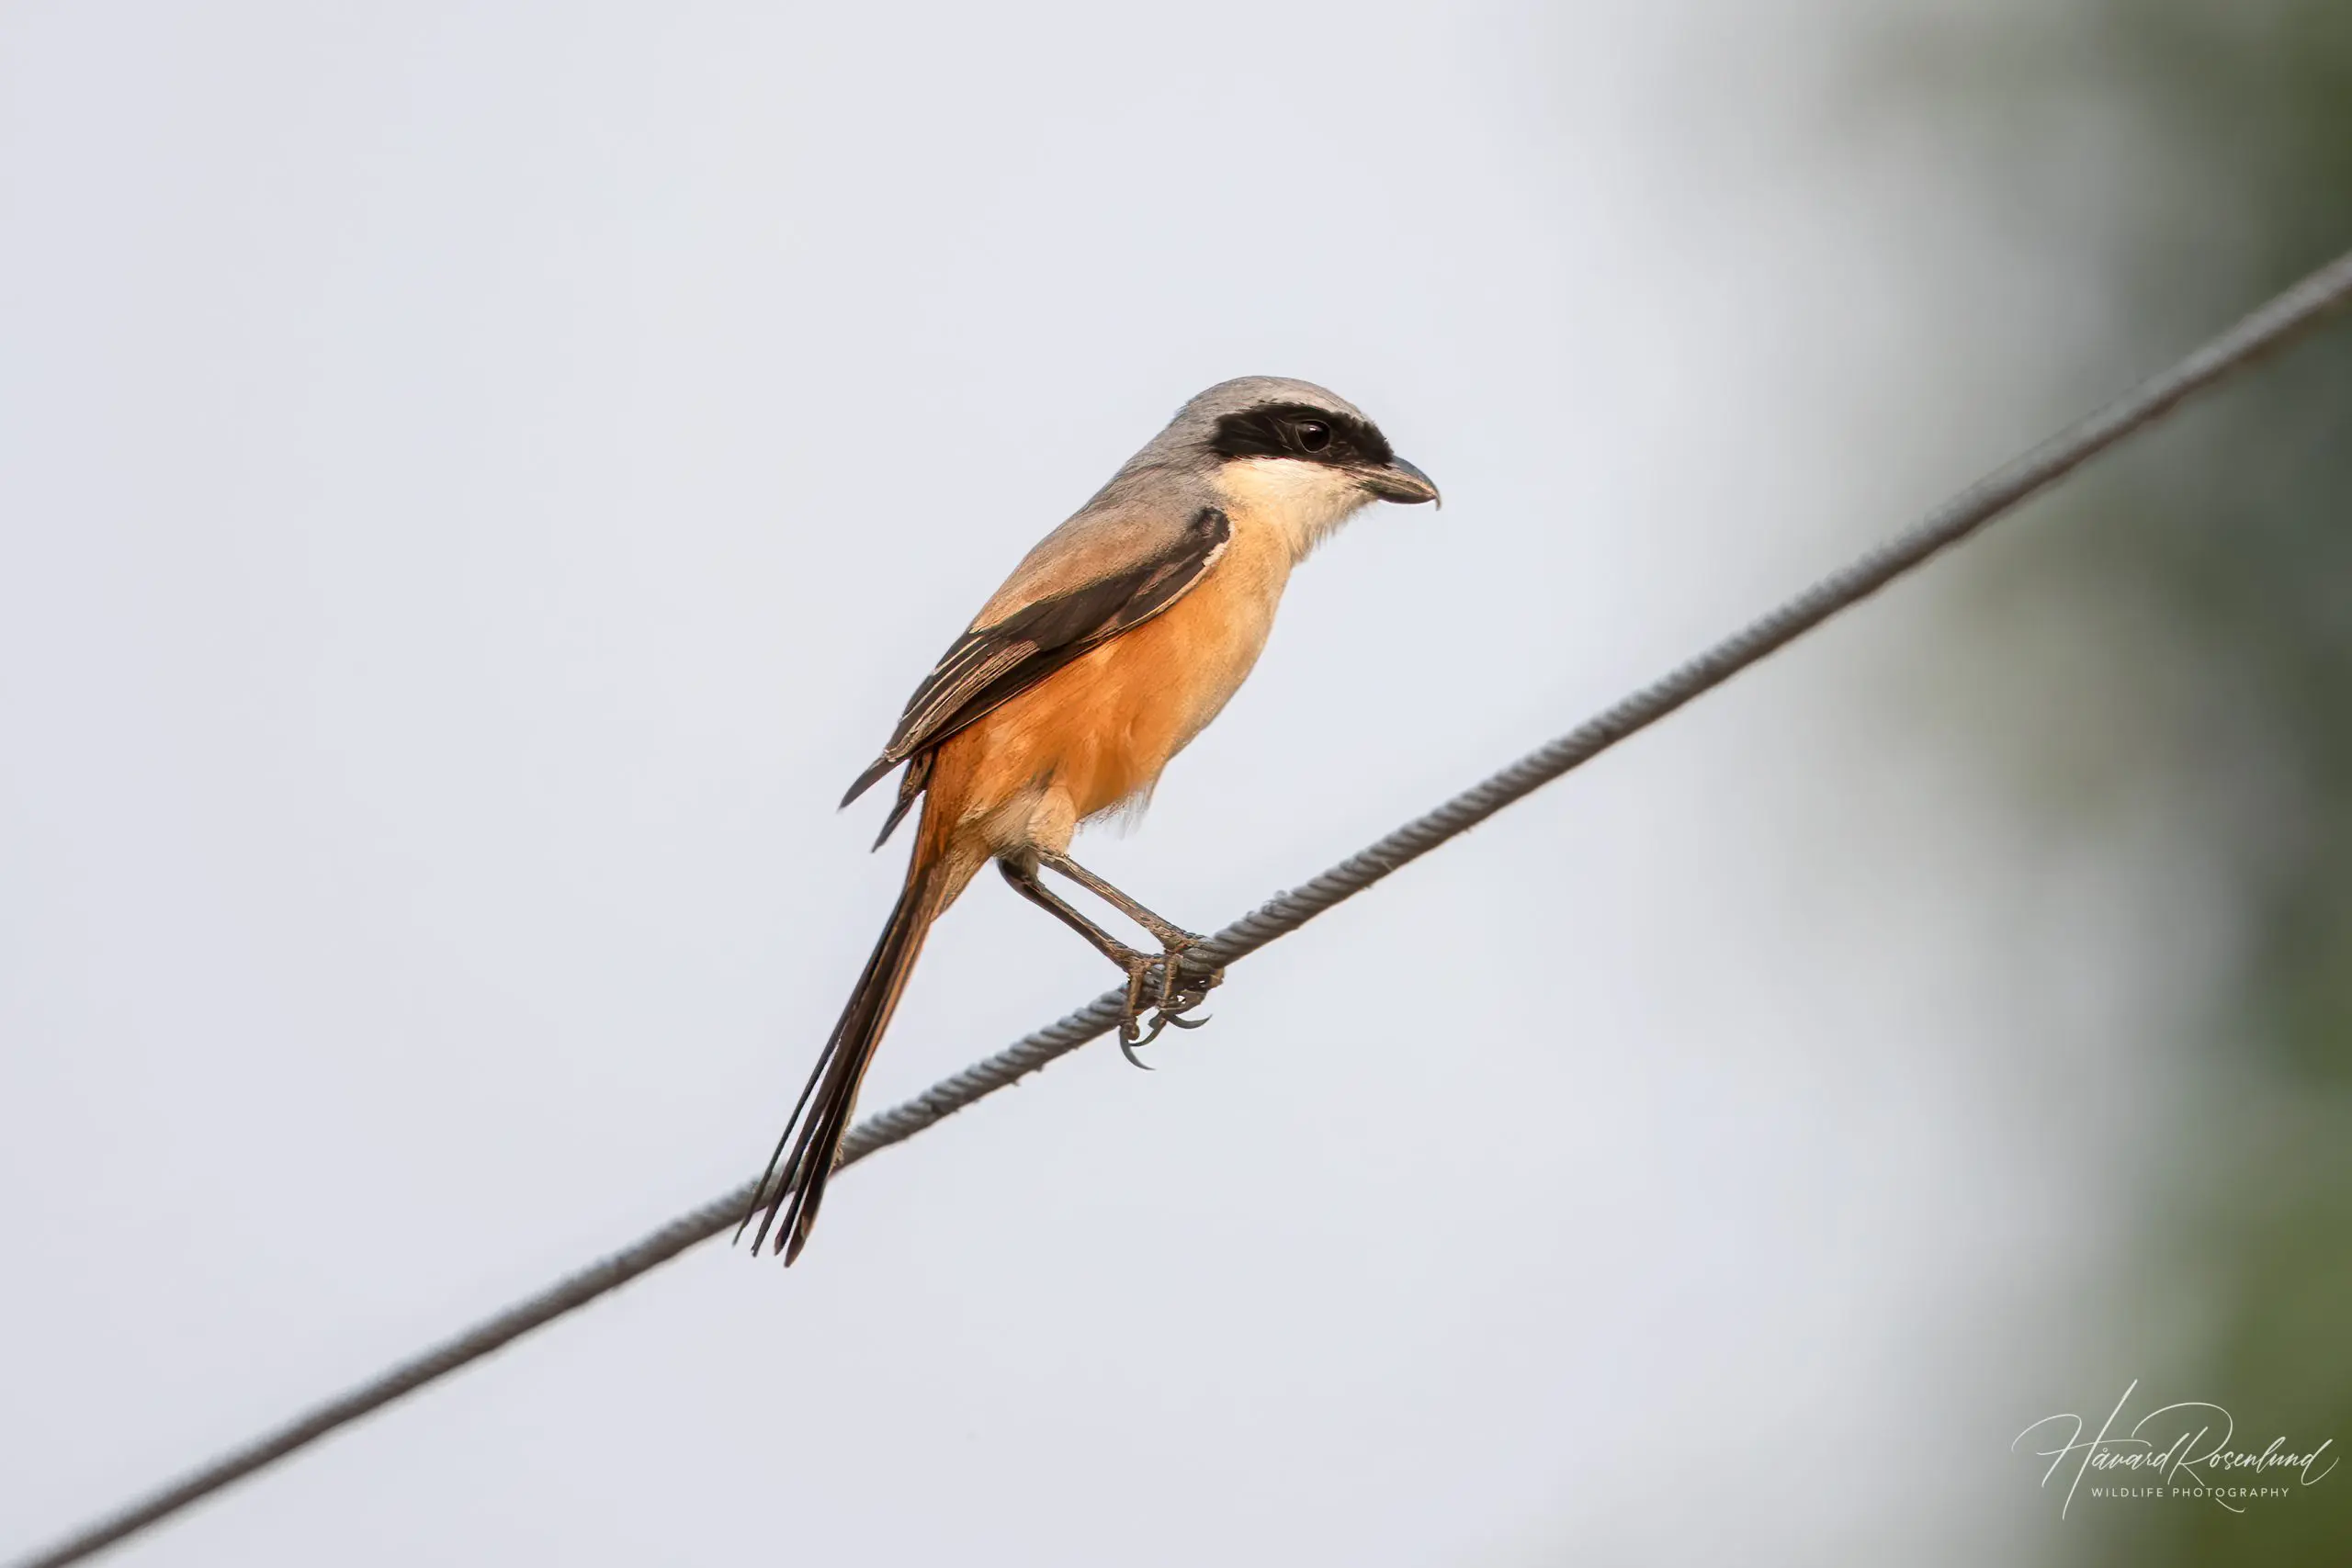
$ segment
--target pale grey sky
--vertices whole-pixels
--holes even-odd
[[[2096,317],[2063,253],[1993,225],[1931,122],[1843,85],[1886,6],[1585,0],[1565,6],[808,6],[19,5],[0,15],[0,1551],[30,1545],[755,1170],[895,890],[897,853],[865,854],[879,807],[832,812],[913,682],[1014,558],[1203,384],[1257,371],[1317,378],[1363,404],[1446,490],[1444,512],[1374,511],[1303,571],[1253,683],[1170,773],[1140,832],[1092,849],[1104,870],[1180,919],[1214,926],[1579,718],[2043,432],[2052,376]],[[2165,1066],[2138,1066],[2163,987],[2123,999],[2150,889],[2044,844],[1937,721],[1968,648],[1928,586],[1903,590],[1247,965],[1148,1077],[1100,1046],[844,1178],[802,1269],[712,1247],[138,1543],[126,1564],[834,1561],[1055,1564],[1986,1562],[2049,1525],[2007,1439],[2072,1394],[2051,1364]],[[946,919],[873,1075],[867,1103],[894,1100],[1102,988],[1100,961],[989,881]]]

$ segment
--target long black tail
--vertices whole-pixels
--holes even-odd
[[[914,966],[929,928],[953,894],[952,886],[919,845],[899,901],[785,1129],[742,1224],[761,1214],[752,1249],[759,1252],[773,1230],[787,1266],[797,1259],[809,1235],[851,1122],[859,1088]]]

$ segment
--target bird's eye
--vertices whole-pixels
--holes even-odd
[[[1295,427],[1295,436],[1301,449],[1310,453],[1322,451],[1329,446],[1332,435],[1330,425],[1319,421],[1306,420],[1298,423]]]

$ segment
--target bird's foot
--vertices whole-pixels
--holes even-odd
[[[1184,953],[1205,939],[1196,934],[1172,928],[1153,933],[1163,942],[1163,953],[1156,957],[1128,949],[1118,960],[1129,977],[1125,1009],[1118,1031],[1121,1050],[1132,1065],[1148,1068],[1136,1053],[1158,1038],[1170,1025],[1188,1030],[1200,1027],[1210,1020],[1184,1016],[1204,1003],[1209,992],[1224,980],[1224,968],[1205,969],[1186,963]],[[1155,998],[1147,1002],[1147,993],[1156,991]],[[1147,1031],[1144,1014],[1150,1013]]]

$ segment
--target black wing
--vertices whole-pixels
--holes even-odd
[[[957,639],[917,689],[882,755],[861,774],[842,802],[846,807],[897,765],[914,760],[882,837],[888,838],[922,787],[929,750],[1095,647],[1164,611],[1200,581],[1232,536],[1229,518],[1216,508],[1204,508],[1169,546],[1126,569],[1067,592],[1046,597],[989,626],[974,629]]]

